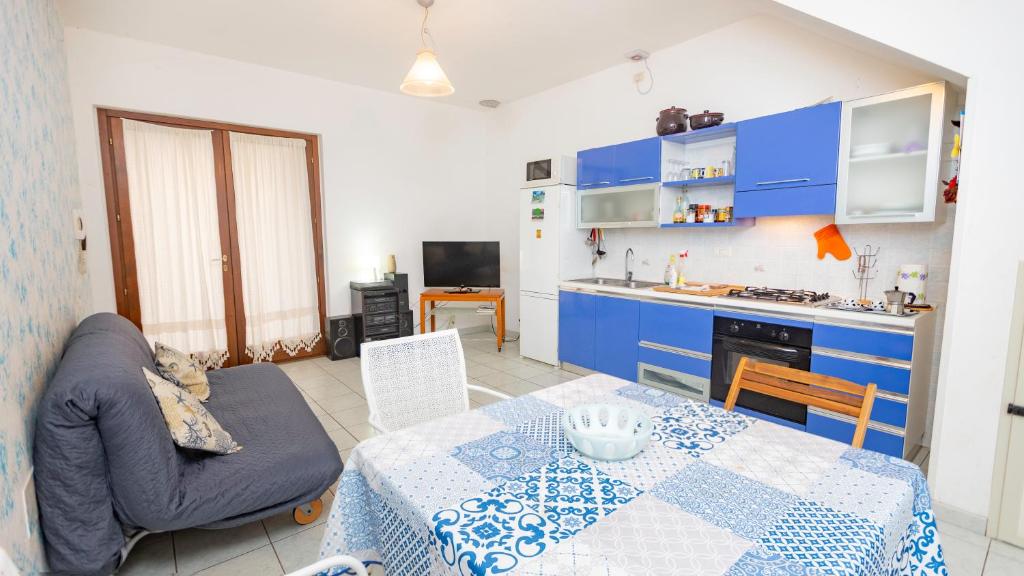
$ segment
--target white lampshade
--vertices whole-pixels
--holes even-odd
[[[450,95],[454,93],[454,88],[439,64],[433,51],[425,48],[418,52],[415,62],[400,86],[400,90],[404,93],[416,96],[433,97]]]

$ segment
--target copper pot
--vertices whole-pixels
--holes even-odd
[[[706,109],[703,113],[690,116],[689,118],[690,128],[694,130],[715,126],[722,124],[724,120],[724,113],[712,112]]]
[[[659,136],[663,136],[687,131],[687,122],[688,116],[685,108],[678,108],[674,107],[660,111],[657,121],[656,131]]]

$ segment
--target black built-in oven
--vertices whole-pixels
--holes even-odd
[[[812,329],[794,326],[717,316],[714,319],[714,328],[710,395],[712,399],[724,402],[740,359],[746,357],[758,362],[763,362],[805,370],[810,370]],[[744,389],[738,397],[737,405],[748,409],[803,425],[807,422],[807,406],[767,396]]]

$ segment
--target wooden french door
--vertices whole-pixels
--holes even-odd
[[[314,255],[321,339],[308,351],[300,350],[294,356],[278,349],[270,360],[275,362],[325,354],[326,347],[325,316],[325,293],[323,263],[322,212],[320,197],[319,156],[319,140],[316,135],[303,133],[108,109],[98,109],[98,120],[113,266],[117,311],[142,329],[142,311],[130,206],[123,120],[127,119],[179,128],[208,130],[212,132],[221,256],[228,355],[225,366],[249,363],[254,360],[246,353],[246,319],[241,274],[230,139],[231,132],[305,140]]]

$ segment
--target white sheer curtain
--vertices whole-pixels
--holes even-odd
[[[292,356],[301,349],[309,351],[321,337],[319,308],[305,142],[300,139],[271,137],[231,132],[230,136],[235,202],[235,214],[239,249],[246,331],[246,353],[257,361],[269,360],[276,350],[282,349]]]
[[[217,194],[211,131],[175,128],[125,119],[123,125],[129,197],[143,332],[150,342],[159,341],[189,353],[207,368],[219,368],[228,357]]]

